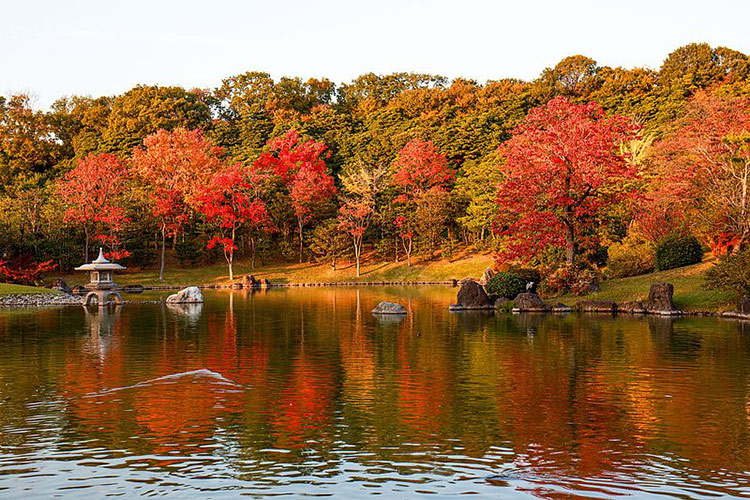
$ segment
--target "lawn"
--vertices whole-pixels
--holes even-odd
[[[268,264],[251,269],[249,259],[235,262],[234,268],[236,280],[249,273],[257,278],[266,278],[276,283],[347,282],[410,281],[439,281],[481,276],[483,270],[492,264],[494,258],[489,254],[458,256],[452,261],[438,259],[413,262],[413,266],[407,266],[406,262],[376,263],[368,261],[361,266],[361,277],[357,278],[354,264],[342,261],[335,271],[326,263],[298,263]],[[229,284],[228,271],[224,260],[211,265],[193,268],[181,268],[178,263],[167,263],[163,282],[158,279],[158,269],[149,269],[143,270],[131,269],[116,274],[115,279],[119,285],[136,284],[147,286],[156,286],[160,285],[179,286],[210,284]],[[63,277],[70,286],[86,283],[88,276],[82,272]]]
[[[0,283],[0,296],[5,295],[32,294],[56,294],[61,292],[54,290],[44,288],[4,283]]]
[[[704,289],[704,274],[714,263],[706,261],[696,265],[634,277],[621,278],[604,281],[601,285],[601,291],[581,297],[564,296],[559,301],[570,305],[578,300],[589,299],[598,299],[613,300],[617,302],[643,300],[647,298],[651,284],[666,282],[674,284],[674,300],[676,305],[684,311],[712,311],[733,309],[733,298],[731,294],[715,291],[708,291]]]

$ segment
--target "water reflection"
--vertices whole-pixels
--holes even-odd
[[[71,484],[104,492],[204,494],[216,487],[256,494],[335,494],[352,497],[378,493],[408,497],[421,491],[455,495],[469,492],[540,496],[637,494],[750,494],[750,342],[746,324],[709,319],[647,317],[634,319],[589,315],[517,315],[480,312],[448,314],[455,289],[393,288],[273,290],[257,294],[242,291],[208,294],[203,307],[178,309],[159,304],[130,304],[113,310],[87,311],[82,308],[0,312],[0,488],[14,495],[29,486],[42,498]],[[410,314],[391,323],[369,313],[381,299],[404,303]]]

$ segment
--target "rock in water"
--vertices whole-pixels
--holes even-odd
[[[242,280],[242,284],[246,287],[251,288],[259,285],[259,283],[253,275],[245,275]]]
[[[176,294],[170,295],[166,300],[167,303],[200,303],[204,302],[203,295],[198,287],[192,286],[193,287],[188,287],[180,291]]]
[[[673,295],[674,289],[672,284],[668,283],[659,283],[657,284],[652,284],[650,290],[646,308],[647,312],[654,314],[660,314],[664,315],[679,314],[679,311],[673,302]]]
[[[519,312],[543,312],[548,310],[548,307],[537,294],[530,292],[527,292],[518,294],[514,300],[514,311]]]
[[[372,310],[372,314],[407,314],[407,310],[401,304],[390,302],[382,301]]]
[[[490,299],[481,285],[474,281],[465,281],[462,285],[457,295],[457,304],[464,308],[470,309],[493,308],[494,306]]]

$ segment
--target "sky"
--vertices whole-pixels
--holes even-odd
[[[670,51],[690,42],[704,42],[750,53],[750,0],[659,0],[599,1],[379,0],[375,1],[339,0],[244,0],[94,0],[3,0],[0,4],[0,94],[31,92],[37,108],[45,109],[59,97],[76,94],[94,96],[119,94],[138,84],[180,85],[186,88],[212,88],[221,84],[221,79],[249,71],[266,71],[273,76],[326,77],[340,84],[368,72],[414,71],[475,79],[480,82],[507,77],[532,79],[567,55],[582,54],[594,59],[601,65],[658,68]]]

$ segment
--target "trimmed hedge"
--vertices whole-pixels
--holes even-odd
[[[656,253],[656,269],[660,271],[672,269],[700,263],[703,256],[703,249],[699,241],[691,234],[686,236],[675,236],[669,237],[664,240],[657,246]]]

